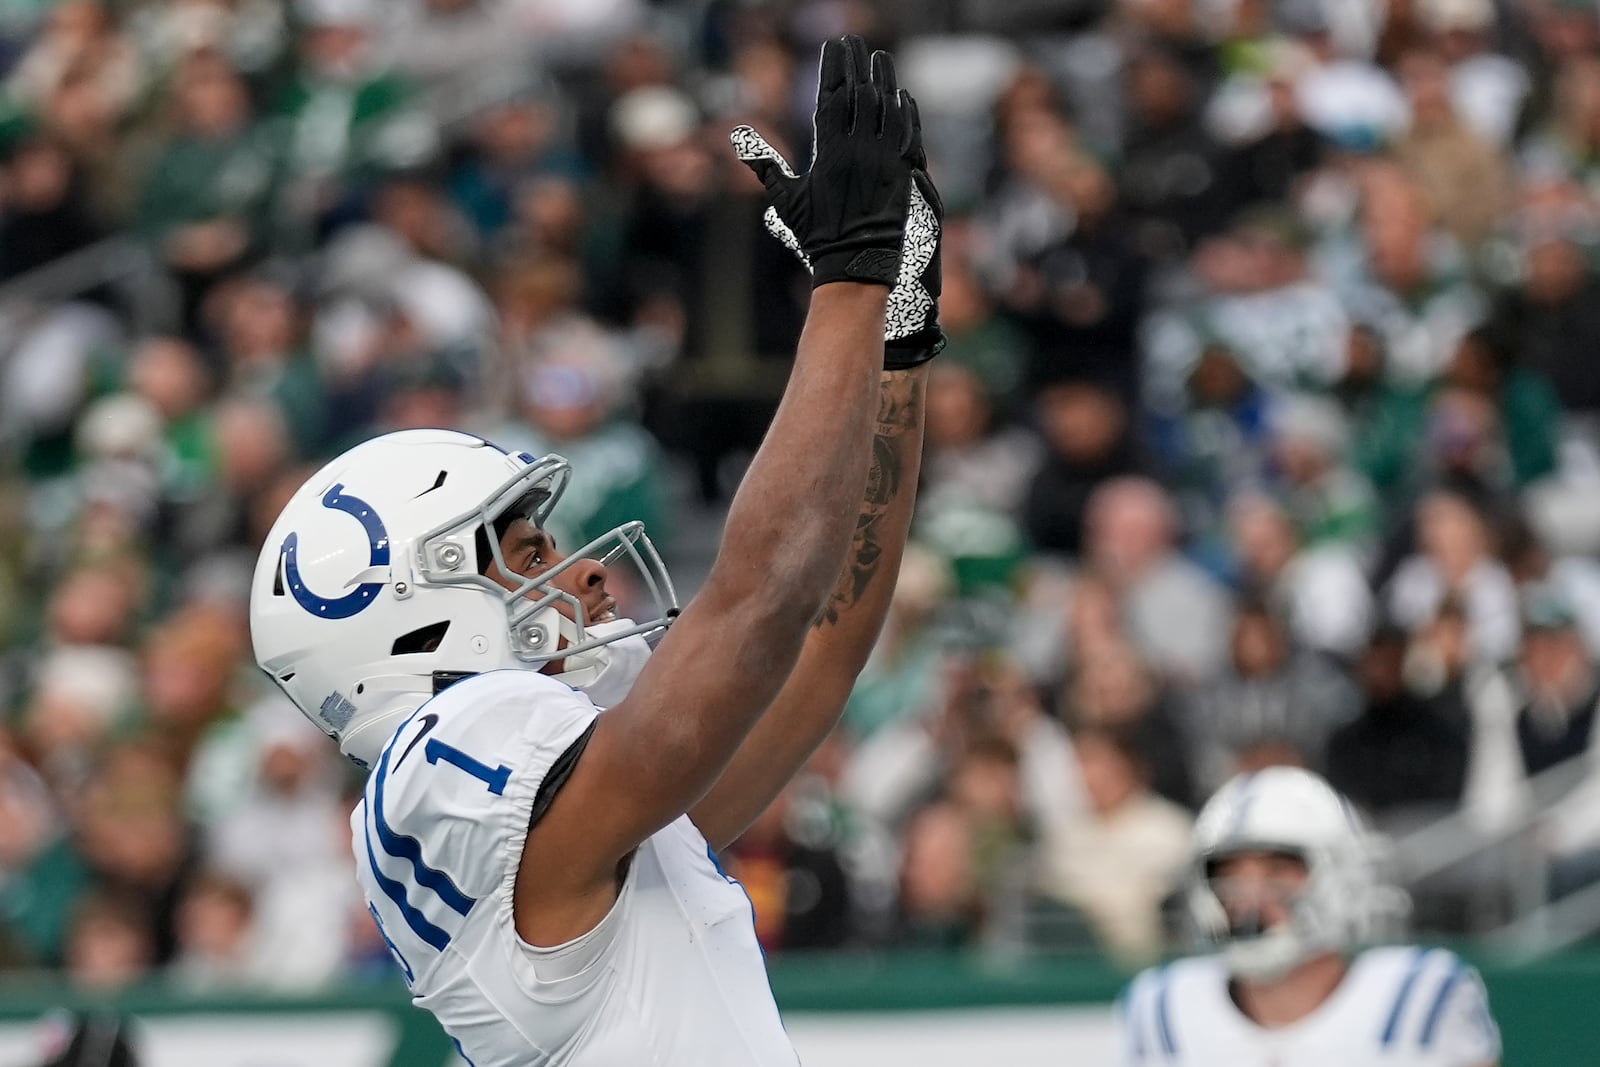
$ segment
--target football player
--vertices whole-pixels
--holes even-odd
[[[638,522],[567,553],[544,529],[570,474],[561,457],[508,453],[470,434],[422,430],[392,434],[356,447],[318,471],[287,505],[262,550],[251,591],[256,661],[348,755],[372,771],[351,823],[360,885],[416,1003],[434,1014],[474,1066],[757,1067],[796,1063],[768,984],[748,899],[715,859],[781,789],[834,724],[882,623],[910,521],[921,441],[924,364],[943,344],[937,321],[940,203],[928,176],[914,101],[897,87],[890,58],[846,37],[823,46],[811,170],[799,175],[751,129],[735,130],[735,147],[767,188],[766,223],[810,268],[815,290],[786,395],[728,513],[720,552],[700,593],[679,613],[671,582]],[[612,569],[628,564],[656,603],[649,618],[622,618]]]
[[[1301,769],[1272,768],[1235,778],[1208,802],[1196,823],[1190,909],[1200,930],[1221,945],[1220,953],[1149,970],[1134,980],[1121,1005],[1128,1064],[1153,1067],[1493,1067],[1500,1059],[1500,1038],[1476,970],[1447,950],[1421,947],[1363,947],[1404,899],[1397,889],[1380,884],[1372,841],[1348,802],[1319,777]]]

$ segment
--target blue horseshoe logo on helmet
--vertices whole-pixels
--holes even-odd
[[[289,591],[299,605],[315,617],[339,620],[354,616],[369,606],[385,582],[364,582],[343,597],[328,599],[318,596],[307,589],[297,565],[298,534],[292,531],[285,539],[281,551],[285,581]],[[344,484],[336,484],[321,498],[324,507],[351,515],[361,523],[369,542],[369,567],[385,566],[390,563],[390,548],[386,530],[381,520],[366,502],[356,497],[343,494]]]

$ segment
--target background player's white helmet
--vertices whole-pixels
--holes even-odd
[[[255,569],[249,606],[256,661],[347,756],[370,767],[400,721],[443,685],[462,676],[503,668],[537,668],[556,658],[565,659],[562,679],[583,690],[598,683],[614,660],[628,662],[629,679],[606,678],[609,692],[626,691],[643,660],[632,646],[665,629],[678,610],[672,583],[641,523],[621,525],[576,549],[562,562],[510,591],[479,572],[485,547],[504,574],[514,577],[502,554],[494,522],[518,515],[542,527],[572,473],[562,457],[509,453],[474,435],[441,430],[411,430],[379,437],[349,450],[316,473],[288,502],[264,543]],[[551,584],[560,574],[583,559],[598,559],[610,567],[627,558],[637,569],[643,592],[655,603],[643,621],[588,619],[579,600]],[[573,619],[556,609],[566,603]]]
[[[1378,870],[1379,840],[1367,830],[1348,801],[1319,776],[1298,768],[1278,767],[1240,775],[1223,786],[1202,809],[1194,829],[1194,870],[1189,896],[1190,914],[1203,935],[1221,944],[1231,970],[1242,977],[1267,980],[1287,973],[1300,963],[1328,951],[1343,952],[1374,937],[1382,919],[1396,907],[1400,892],[1383,886]],[[1250,852],[1283,853],[1303,860],[1309,880],[1290,906],[1291,921],[1268,929],[1238,929],[1227,914],[1213,878],[1216,865],[1227,857]]]

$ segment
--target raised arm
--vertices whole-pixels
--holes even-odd
[[[907,156],[907,99],[896,90],[886,56],[869,58],[859,38],[824,46],[816,121],[817,153],[810,173],[800,178],[775,161],[759,169],[773,205],[813,263],[816,288],[791,377],[776,417],[729,510],[722,547],[704,586],[666,636],[624,702],[602,714],[570,777],[527,839],[514,897],[517,931],[534,944],[555,944],[592,929],[616,899],[618,865],[646,837],[689,809],[711,787],[791,672],[807,633],[826,602],[846,557],[866,476],[864,457],[872,436],[889,288],[897,277],[912,171]]]
[[[846,564],[824,609],[808,637],[789,680],[712,790],[689,813],[714,850],[733,842],[770,803],[836,725],[856,679],[866,663],[886,617],[913,515],[923,436],[926,370],[883,373],[865,493],[858,507],[853,538]]]
[[[835,725],[880,633],[891,600],[913,514],[922,453],[927,364],[945,345],[939,319],[943,206],[928,173],[914,101],[910,107],[910,157],[916,164],[899,279],[890,294],[884,364],[874,436],[865,460],[868,472],[849,555],[834,589],[785,686],[710,793],[689,814],[713,848],[720,849],[733,841],[773,800]]]

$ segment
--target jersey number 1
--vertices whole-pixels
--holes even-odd
[[[429,739],[425,747],[425,759],[430,764],[437,764],[441,759],[482,781],[494,795],[503,795],[512,770],[504,764],[491,768],[448,744],[436,739]]]

